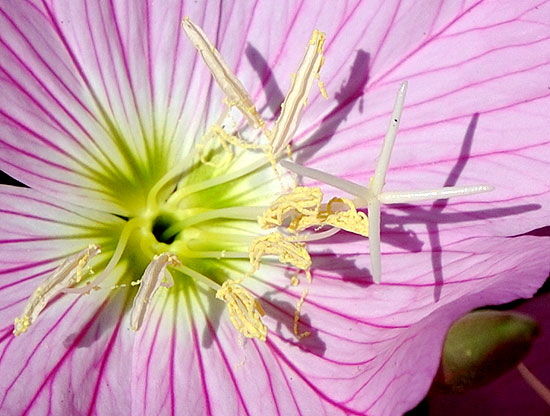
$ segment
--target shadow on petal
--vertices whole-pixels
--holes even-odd
[[[82,320],[82,326],[70,334],[63,339],[63,346],[68,349],[71,348],[88,348],[98,341],[104,334],[113,334],[117,325],[123,320],[124,316],[129,310],[130,303],[133,296],[128,295],[134,291],[121,290],[113,296],[106,298],[92,315],[86,320]],[[80,295],[83,296],[94,296],[93,292],[89,295]]]
[[[362,268],[358,267],[355,260],[352,259],[356,257],[347,258],[341,255],[337,254],[330,250],[326,250],[315,254],[315,255],[312,259],[312,269],[329,272],[341,277],[342,281],[347,283],[351,283],[360,287],[367,287],[373,284],[373,279],[370,271],[366,268]]]
[[[275,79],[267,61],[255,47],[248,43],[245,52],[246,56],[252,67],[259,77],[267,102],[263,108],[259,109],[259,113],[261,114],[265,111],[266,107],[270,108],[272,116],[276,118],[279,114],[281,109],[281,104],[285,98]]]
[[[430,241],[432,266],[435,280],[434,293],[434,299],[436,302],[440,299],[441,293],[441,287],[444,281],[442,259],[441,253],[442,249],[439,233],[438,222],[427,223],[427,228]],[[450,186],[455,186],[470,156],[473,139],[479,118],[479,113],[472,114],[472,116],[464,137],[459,156],[454,166],[448,176],[444,184],[445,187]],[[441,213],[448,203],[448,200],[436,200],[433,204],[431,209],[429,210],[430,214],[436,214]]]
[[[311,325],[311,320],[307,314],[300,313],[299,324],[299,331],[303,333],[307,331],[309,335],[303,337],[299,337],[294,334],[294,312],[297,306],[289,302],[276,299],[273,296],[279,293],[279,291],[272,291],[264,294],[261,300],[266,314],[277,322],[276,328],[270,328],[270,332],[274,333],[283,340],[290,344],[294,345],[305,351],[318,356],[324,356],[326,349],[326,344],[319,338],[318,330]]]
[[[308,139],[301,143],[297,147],[296,163],[300,164],[304,164],[314,156],[334,135],[338,130],[341,124],[345,121],[358,100],[360,104],[360,111],[362,111],[362,106],[360,101],[364,94],[364,89],[369,79],[370,54],[362,50],[358,50],[354,61],[351,67],[349,76],[347,81],[334,96],[337,102],[336,106],[322,119],[320,126]]]

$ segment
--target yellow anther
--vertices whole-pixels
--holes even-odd
[[[30,297],[21,315],[14,319],[14,327],[13,334],[17,336],[25,332],[36,319],[41,312],[47,305],[49,301],[66,289],[79,282],[82,278],[82,273],[91,258],[100,253],[100,247],[97,245],[90,245],[89,247],[69,257],[50,275],[45,280],[34,292]]]
[[[32,323],[30,317],[26,315],[24,315],[20,317],[22,318],[15,318],[14,321],[14,328],[13,333],[16,337],[17,336],[27,331],[31,324]]]
[[[219,140],[219,136],[214,130],[213,126],[211,126],[206,133],[202,136],[201,140],[197,144],[197,151],[200,158],[200,161],[202,164],[214,167],[219,167],[225,163],[227,163],[231,161],[233,157],[233,152],[232,150],[225,140]],[[227,156],[225,160],[222,159],[221,162],[215,162],[209,158],[211,153],[217,155],[216,149],[212,143],[212,141],[217,139],[221,145]]]
[[[211,128],[212,130],[222,142],[225,142],[234,146],[239,147],[245,149],[262,149],[262,146],[256,144],[250,143],[242,139],[241,137],[232,135],[225,131],[222,127],[214,124]]]
[[[243,115],[252,127],[257,128],[263,128],[265,123],[257,111],[255,106],[250,96],[243,85],[225,62],[222,56],[219,52],[209,40],[203,30],[186,17],[182,22],[182,26],[186,34],[201,55],[217,83],[226,95],[226,103],[230,106],[235,106]]]
[[[317,79],[318,77],[317,81],[318,87],[320,91],[322,96],[324,99],[328,99],[329,97],[325,87],[325,85],[323,81],[322,82],[318,76]]]
[[[267,211],[262,216],[258,218],[258,222],[262,228],[266,229],[281,226],[287,217],[296,215],[317,217],[322,199],[323,195],[319,187],[297,187],[291,192],[281,196],[275,200]]]
[[[74,283],[78,283],[82,280],[83,274],[83,272],[89,261],[91,257],[95,256],[97,254],[93,245],[91,245],[88,250],[85,251],[83,256],[82,257],[78,262],[76,270],[76,278],[74,282]],[[92,250],[89,249],[92,248]]]
[[[293,331],[296,336],[300,339],[301,339],[310,335],[312,334],[308,331],[300,332],[299,329],[299,324],[302,306],[308,293],[308,289],[304,289],[299,300],[298,301],[295,308],[294,315]]]
[[[319,72],[324,62],[323,51],[325,38],[325,34],[315,29],[313,33],[303,58],[295,75],[292,79],[291,86],[281,106],[281,112],[276,122],[274,129],[268,136],[271,141],[273,153],[276,155],[289,144],[297,130],[303,110],[307,103],[307,99],[314,81],[319,79]],[[327,92],[322,87],[321,91],[323,95]]]
[[[368,237],[368,217],[362,212],[358,212],[351,200],[344,198],[332,198],[323,210],[321,204],[323,195],[319,187],[296,187],[293,191],[278,198],[262,216],[258,218],[259,225],[264,229],[282,226],[285,220],[289,221],[287,228],[289,232],[296,233],[311,227],[328,225]]]
[[[224,301],[228,308],[231,321],[235,328],[247,338],[256,338],[262,341],[266,341],[267,329],[261,318],[266,314],[259,303],[250,292],[233,280],[227,280],[217,292],[216,297]]]
[[[172,279],[166,268],[169,266],[177,266],[181,265],[179,260],[173,253],[164,253],[155,256],[144,272],[143,276],[139,280],[139,289],[134,299],[130,314],[130,325],[132,329],[137,331],[141,326],[144,320],[152,299],[160,286],[164,285],[169,286],[163,283],[165,279],[171,281],[169,285],[173,285]],[[130,283],[134,286],[134,281]]]
[[[310,39],[309,44],[317,47],[317,51],[318,55],[323,53],[324,42],[326,37],[324,33],[316,29],[312,34],[312,36]]]
[[[334,198],[330,200],[325,209],[321,210],[315,215],[298,215],[289,224],[288,229],[290,232],[297,233],[311,227],[318,227],[327,225],[368,237],[368,217],[362,212],[358,212],[351,200],[344,198]]]
[[[326,217],[322,223],[348,231],[357,234],[367,237],[369,236],[368,227],[368,218],[365,213],[357,211],[352,201],[345,198],[332,198],[327,205]],[[334,209],[334,205],[344,205],[348,209],[342,210]]]
[[[261,258],[266,255],[277,255],[279,262],[292,265],[299,269],[306,271],[309,280],[309,270],[311,267],[311,258],[306,249],[305,243],[300,242],[289,236],[284,236],[277,232],[255,239],[252,243],[249,249],[250,261],[253,267],[252,273],[260,268]]]

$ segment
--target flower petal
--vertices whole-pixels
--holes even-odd
[[[97,172],[99,162],[104,158],[103,148],[107,146],[106,136],[90,106],[91,98],[81,82],[69,56],[45,12],[28,1],[0,5],[0,18],[3,30],[0,36],[0,47],[2,74],[0,83],[4,96],[0,109],[2,154],[0,158],[2,169],[23,182],[39,187],[44,191],[54,192],[63,198],[77,200],[84,195],[91,197],[98,189],[91,179]]]
[[[109,289],[82,296],[64,295],[53,301],[43,312],[28,333],[16,337],[12,334],[14,318],[20,314],[29,296],[64,257],[93,242],[102,243],[108,248],[105,230],[109,228],[116,232],[122,221],[115,217],[79,207],[72,207],[27,188],[19,188],[1,185],[0,192],[2,222],[0,226],[0,241],[2,245],[0,252],[0,296],[5,300],[0,308],[0,370],[3,375],[0,381],[0,409],[11,414],[22,414],[26,411],[33,414],[44,414],[51,412],[57,414],[86,413],[91,406],[122,412],[130,405],[124,403],[124,393],[118,396],[112,392],[120,386],[121,376],[128,375],[124,360],[111,360],[112,352],[117,354],[130,348],[129,340],[124,338],[126,327],[121,321],[128,302],[128,292],[113,294]],[[67,383],[73,383],[75,391],[67,390]],[[110,277],[115,282],[122,270]],[[102,397],[97,402],[93,397]]]
[[[57,1],[44,3],[20,2],[0,7],[0,21],[4,29],[0,37],[0,47],[2,74],[0,81],[5,100],[0,105],[0,144],[2,148],[0,167],[18,180],[63,199],[83,205],[94,201],[95,207],[127,215],[130,203],[120,203],[121,194],[139,192],[159,178],[176,162],[186,158],[200,136],[211,113],[208,103],[212,96],[204,88],[212,83],[208,71],[193,71],[195,50],[186,40],[179,24],[185,13],[180,2],[167,2],[160,5],[143,2],[137,5],[124,2],[110,3]],[[185,105],[189,96],[202,97],[193,106]],[[160,41],[158,37],[169,38],[170,42]],[[166,46],[157,48],[159,42]]]
[[[321,413],[395,414],[409,409],[425,394],[436,368],[441,341],[450,322],[470,308],[531,295],[548,274],[548,239],[527,236],[506,238],[548,224],[548,214],[540,214],[548,202],[546,178],[548,111],[543,74],[548,69],[547,4],[478,2],[458,5],[439,1],[347,4],[340,7],[319,2],[291,3],[286,9],[269,2],[244,2],[178,7],[176,12],[144,2],[132,9],[129,2],[108,3],[44,1],[40,7],[28,2],[0,6],[2,31],[2,88],[14,108],[1,107],[1,167],[32,186],[93,207],[127,212],[123,204],[109,205],[109,197],[124,187],[124,180],[107,192],[96,171],[121,180],[125,172],[103,168],[132,160],[122,149],[126,139],[143,157],[158,125],[162,138],[176,150],[159,169],[159,176],[194,145],[195,135],[218,110],[209,74],[195,69],[196,53],[185,45],[181,32],[163,48],[165,33],[171,34],[185,13],[202,25],[260,103],[266,116],[278,112],[280,90],[285,90],[313,27],[328,31],[327,62],[321,75],[336,99],[327,103],[313,97],[298,138],[302,146],[297,158],[324,170],[366,183],[379,149],[396,86],[403,79],[410,79],[410,119],[406,114],[388,179],[388,187],[430,187],[459,182],[489,182],[499,189],[490,196],[488,213],[481,203],[434,204],[431,208],[406,208],[404,219],[396,209],[387,219],[383,240],[385,284],[369,285],[365,244],[345,237],[314,247],[314,279],[302,308],[300,325],[313,334],[298,341],[293,333],[295,309],[304,287],[291,288],[281,268],[262,267],[261,280],[248,279],[250,290],[262,297],[270,332],[266,345],[251,339],[242,343],[214,296],[157,297],[136,345],[123,332],[128,291],[118,294],[106,305],[105,293],[77,298],[63,296],[45,312],[38,334],[27,345],[12,336],[8,325],[0,333],[0,371],[5,377],[1,408],[17,414],[27,410],[42,413],[120,413],[131,407],[136,414],[195,410],[200,413],[253,413],[263,411],[288,414]],[[8,200],[15,205],[33,196],[31,211],[7,213],[6,240],[24,240],[12,250],[16,264],[35,266],[18,251],[27,248],[47,262],[35,269],[5,270],[7,282],[30,281],[47,272],[51,260],[70,249],[65,239],[46,247],[33,245],[34,228],[61,216],[62,206],[25,190]],[[15,302],[4,309],[7,315],[18,304],[9,282],[4,288]],[[53,70],[56,59],[65,64],[58,77]],[[42,85],[34,74],[44,70],[47,82]],[[47,228],[39,237],[50,238],[58,232]],[[48,207],[45,215],[30,219],[41,207]],[[498,89],[503,80],[512,86],[507,92]],[[130,403],[129,385],[139,400]],[[163,149],[145,162],[159,161]],[[21,379],[33,379],[23,392]],[[263,84],[270,95],[261,102]],[[241,16],[252,16],[244,27]],[[99,53],[110,58],[98,63]],[[113,131],[108,122],[120,125]]]
[[[30,295],[43,281],[67,256],[85,248],[92,244],[101,244],[108,250],[111,244],[106,237],[106,230],[113,232],[120,228],[121,220],[115,217],[77,207],[61,205],[51,197],[46,197],[31,189],[0,185],[0,192],[2,221],[0,225],[0,243],[3,247],[0,251],[0,293],[5,301],[0,308],[0,321],[6,334],[11,332],[13,321],[23,310],[24,306]]]
[[[128,302],[127,292],[113,295],[107,291],[76,297],[72,295],[63,296],[43,312],[37,324],[32,327],[32,335],[24,334],[15,338],[11,333],[11,327],[3,327],[0,331],[0,369],[2,373],[0,407],[5,414],[87,414],[94,411],[100,414],[124,414],[130,405],[130,398],[125,392],[127,383],[124,379],[130,376],[130,360],[119,359],[131,352],[132,336],[121,319]]]
[[[322,73],[328,90],[336,99],[331,112],[321,120],[322,109],[331,108],[319,98],[311,100],[310,111],[304,115],[304,126],[310,126],[302,135],[298,160],[325,171],[366,184],[372,175],[382,138],[388,124],[393,98],[402,80],[409,80],[409,92],[387,179],[387,189],[420,189],[444,185],[489,183],[497,188],[492,193],[465,200],[491,202],[490,207],[504,211],[490,213],[475,225],[481,230],[502,235],[520,234],[548,224],[549,169],[545,162],[550,156],[550,148],[548,139],[550,100],[546,76],[550,67],[550,39],[545,23],[550,17],[550,4],[531,2],[505,2],[496,7],[491,2],[476,2],[461,7],[436,1],[426,1],[421,3],[397,2],[393,15],[387,12],[392,8],[386,1],[375,19],[380,28],[365,28],[365,32],[353,33],[358,25],[349,23],[342,27],[326,52],[327,61]],[[459,201],[448,203],[464,211],[479,209],[481,205]],[[335,66],[342,62],[352,62],[347,72]],[[363,85],[352,80],[364,73]],[[354,48],[343,47],[353,39],[357,39]],[[379,32],[385,34],[383,39],[375,38]],[[338,50],[336,60],[331,54]],[[348,57],[340,57],[344,50]]]
[[[455,319],[471,309],[484,305],[504,302],[521,297],[530,297],[548,275],[549,265],[544,253],[550,248],[550,241],[534,237],[523,237],[511,239],[477,239],[456,244],[451,252],[444,255],[445,273],[445,285],[439,298],[435,300],[438,285],[431,280],[429,253],[390,256],[394,261],[387,266],[387,276],[412,276],[406,281],[399,279],[384,282],[380,285],[369,285],[362,267],[369,259],[351,256],[349,268],[342,268],[343,259],[327,254],[323,257],[315,257],[317,262],[309,292],[301,309],[302,331],[311,331],[312,335],[299,341],[292,334],[293,307],[300,296],[301,289],[285,289],[280,278],[271,275],[268,293],[274,293],[264,306],[267,316],[275,314],[277,325],[267,338],[280,349],[279,358],[294,369],[295,373],[316,390],[316,395],[339,404],[344,409],[362,414],[400,414],[417,404],[428,390],[438,365],[442,341],[448,327]],[[292,291],[292,298],[283,295],[285,290]]]
[[[244,339],[231,324],[222,302],[214,298],[213,294],[196,294],[176,303],[173,297],[159,297],[154,303],[149,320],[137,335],[133,357],[133,377],[132,390],[134,395],[132,414],[138,415],[161,414],[168,412],[192,414],[308,414],[337,414],[339,406],[325,402],[312,391],[310,386],[285,363],[283,358],[277,358],[278,348],[274,348],[268,340],[267,344],[256,340]],[[154,389],[150,384],[154,381]]]
[[[547,275],[548,261],[541,255],[550,249],[550,242],[534,237],[521,237],[512,239],[481,239],[459,242],[445,258],[446,284],[439,300],[433,300],[437,286],[431,279],[429,253],[397,255],[396,261],[388,267],[390,276],[418,274],[418,278],[403,282],[385,282],[381,285],[370,285],[361,268],[361,262],[369,259],[354,256],[356,265],[350,259],[348,268],[341,267],[346,260],[329,255],[318,257],[314,277],[300,315],[300,331],[310,331],[311,335],[298,339],[293,332],[295,306],[306,283],[294,289],[280,267],[261,266],[262,280],[245,279],[245,284],[256,293],[263,293],[260,301],[266,313],[264,322],[270,327],[266,343],[245,339],[232,327],[222,303],[206,293],[177,300],[166,291],[153,302],[150,316],[137,336],[133,358],[134,373],[133,390],[137,397],[133,409],[134,414],[157,414],[168,410],[205,414],[254,414],[261,411],[265,414],[400,414],[414,406],[426,394],[438,365],[441,344],[449,325],[462,314],[478,306],[531,296]],[[149,384],[156,379],[154,390]]]

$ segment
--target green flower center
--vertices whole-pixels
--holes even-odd
[[[169,229],[177,224],[178,219],[169,214],[159,214],[153,221],[151,230],[154,236],[158,242],[168,245],[172,244],[176,239],[178,235],[176,234],[166,233]]]
[[[226,95],[227,112],[212,125],[195,145],[195,154],[187,157],[183,165],[168,169],[170,157],[164,140],[154,137],[144,141],[144,147],[133,154],[113,123],[107,123],[113,142],[122,156],[120,163],[108,162],[95,174],[97,182],[103,185],[107,197],[121,208],[124,216],[117,215],[114,223],[107,224],[90,246],[71,256],[34,292],[21,316],[15,319],[14,335],[24,333],[48,302],[60,293],[86,293],[101,287],[114,289],[138,286],[130,315],[131,327],[137,331],[144,321],[148,306],[160,286],[171,286],[171,295],[197,289],[198,282],[216,291],[216,297],[226,303],[232,323],[245,336],[265,340],[267,330],[261,319],[264,313],[260,303],[240,283],[258,270],[264,255],[277,255],[281,263],[290,264],[306,272],[309,281],[311,261],[301,237],[275,231],[267,235],[261,230],[282,226],[285,216],[300,212],[300,202],[283,198],[284,208],[270,208],[271,202],[278,196],[293,189],[295,180],[281,174],[278,159],[282,158],[296,131],[312,85],[317,80],[322,93],[326,94],[318,76],[323,60],[324,34],[315,30],[272,130],[267,129],[247,92],[200,29],[187,18],[183,23],[184,30],[200,52],[218,84]],[[320,199],[307,213],[302,229],[316,225],[339,223],[343,218],[333,209],[321,210]],[[295,318],[295,335],[300,309],[306,294],[305,289],[298,303]],[[91,265],[99,272],[94,275],[87,264],[96,256]],[[230,112],[236,108],[241,114],[239,120]],[[260,219],[266,211],[275,218]]]

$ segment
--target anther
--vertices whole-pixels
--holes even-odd
[[[325,33],[315,30],[313,33],[303,58],[295,75],[292,80],[291,86],[281,106],[281,112],[277,120],[271,136],[272,153],[276,155],[289,144],[295,134],[299,124],[303,110],[307,104],[307,99],[314,81],[319,79],[319,72],[324,62],[323,50],[325,38]],[[322,95],[326,97],[326,91],[322,83],[318,82]]]
[[[132,329],[138,331],[143,322],[149,306],[155,294],[160,286],[173,286],[173,280],[166,268],[169,266],[177,266],[181,263],[173,253],[164,253],[155,256],[141,277],[138,291],[134,299],[130,315],[130,324]]]
[[[259,225],[265,229],[272,228],[283,225],[285,219],[298,215],[309,217],[310,216],[317,217],[322,199],[323,195],[320,188],[312,187],[296,187],[290,193],[282,195],[276,199],[258,220]]]
[[[101,252],[99,245],[90,245],[89,247],[65,259],[61,265],[50,275],[46,279],[34,292],[29,299],[21,315],[14,320],[14,327],[13,334],[17,336],[27,331],[30,325],[32,325],[38,316],[51,300],[66,289],[82,280],[84,269],[92,258]]]
[[[226,95],[226,103],[230,106],[236,106],[252,127],[257,128],[263,127],[265,123],[258,113],[254,104],[250,96],[243,85],[225,62],[221,54],[209,40],[203,30],[187,17],[182,21],[182,26],[184,31],[201,55],[217,83]]]
[[[266,255],[277,255],[279,262],[292,265],[299,269],[304,270],[309,278],[309,270],[311,267],[311,258],[306,249],[306,245],[290,236],[285,236],[278,232],[274,232],[265,236],[255,239],[250,246],[249,250],[250,260],[253,267],[252,273],[260,268],[261,258]]]
[[[250,292],[233,280],[227,280],[217,292],[216,297],[224,301],[228,308],[231,321],[235,328],[247,338],[256,338],[262,341],[266,341],[267,329],[261,318],[266,314],[258,301],[254,298]]]

